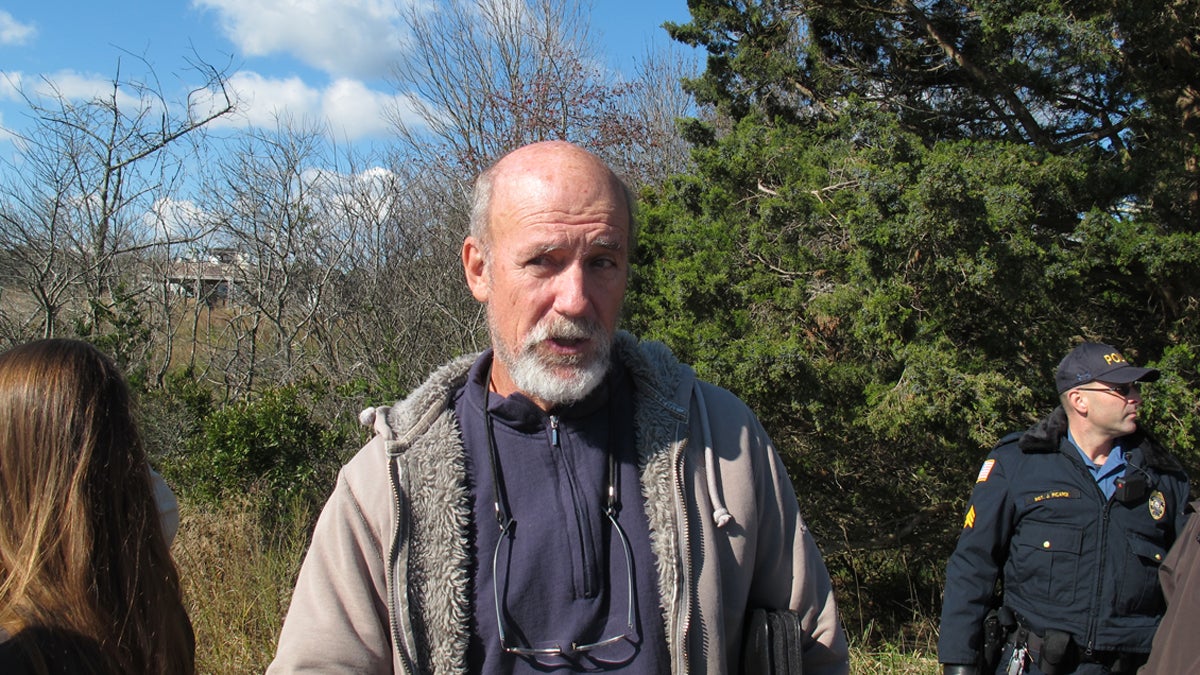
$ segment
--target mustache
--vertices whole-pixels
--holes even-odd
[[[554,316],[540,323],[530,332],[526,338],[524,346],[526,350],[536,348],[537,344],[547,339],[566,340],[601,339],[606,336],[602,326],[596,321],[584,318],[571,318],[560,316]]]

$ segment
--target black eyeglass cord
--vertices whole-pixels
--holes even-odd
[[[616,457],[612,441],[615,414],[613,401],[608,403],[609,427],[607,492],[603,511],[611,524],[614,535],[620,541],[625,558],[625,569],[628,580],[627,595],[628,606],[624,633],[583,644],[572,640],[569,651],[558,645],[537,648],[522,644],[509,644],[504,617],[503,600],[497,569],[501,544],[505,539],[514,537],[513,529],[516,523],[510,510],[504,485],[500,475],[493,420],[489,408],[491,377],[490,363],[483,386],[483,403],[494,494],[494,506],[500,531],[492,558],[493,591],[500,648],[505,652],[534,660],[574,653],[590,652],[624,641],[633,642],[637,636],[633,565],[629,541],[617,518],[620,509],[619,488]],[[599,662],[618,663],[626,661],[636,654],[636,650],[612,662],[595,654],[591,657]]]
[[[511,527],[516,522],[511,513],[504,484],[500,477],[493,419],[489,407],[492,366],[489,365],[482,387],[484,416],[489,449],[489,456],[494,495],[494,510],[501,533],[509,532]],[[607,450],[608,458],[605,513],[615,518],[620,510],[619,485],[619,476],[616,466],[616,457],[610,443]],[[612,421],[610,418],[609,430],[610,436],[612,432]],[[611,418],[613,404],[609,403]]]

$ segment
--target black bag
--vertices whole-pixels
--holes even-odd
[[[741,671],[743,675],[802,675],[802,636],[799,613],[788,610],[753,609],[747,613],[743,638]]]

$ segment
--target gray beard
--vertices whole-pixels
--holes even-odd
[[[566,405],[582,400],[601,384],[611,364],[612,336],[592,321],[556,317],[539,323],[527,337],[519,352],[515,352],[500,338],[494,324],[489,306],[488,315],[489,330],[496,356],[506,368],[511,379],[522,394],[552,406]],[[537,351],[537,344],[550,337],[571,339],[578,338],[591,338],[597,348],[593,355],[584,357],[573,356],[564,358],[547,357]]]

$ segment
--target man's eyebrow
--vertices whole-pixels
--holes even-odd
[[[620,241],[618,240],[605,237],[601,237],[593,242],[594,246],[612,251],[619,251],[624,248]]]
[[[523,253],[527,256],[533,257],[552,253],[565,247],[559,244],[542,244],[527,250]]]
[[[590,246],[614,252],[618,252],[624,249],[623,245],[619,240],[607,237],[600,237],[593,241]],[[549,243],[537,246],[527,251],[526,255],[534,256],[548,254],[571,247],[560,243]]]

